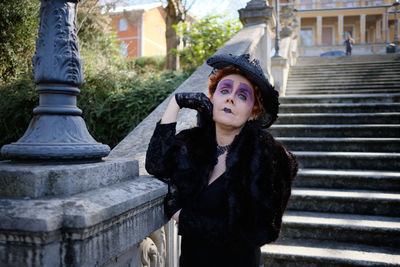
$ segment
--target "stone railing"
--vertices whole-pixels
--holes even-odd
[[[0,161],[0,266],[160,266],[177,266],[179,251],[179,240],[176,227],[173,222],[167,222],[163,210],[163,199],[167,191],[167,185],[147,174],[144,168],[144,159],[150,138],[157,122],[161,117],[168,103],[169,97],[161,104],[101,161],[86,163],[81,160],[69,161],[58,158],[59,162],[40,160],[27,162],[15,161]],[[272,7],[268,6],[265,0],[252,0],[240,12],[240,18],[245,26],[216,53],[249,54],[253,57],[258,58],[266,73],[271,79],[270,30],[274,25],[274,16]],[[74,17],[77,0],[62,0],[46,1],[42,0],[42,4],[55,4],[54,9],[43,9],[42,19],[48,20],[52,16],[63,23],[42,28],[45,36],[51,36],[60,29],[70,27],[64,31],[72,33],[47,39],[51,47],[54,42],[59,43],[61,37],[67,45],[75,41],[74,37],[75,25]],[[211,68],[204,63],[175,92],[206,92]],[[179,115],[177,131],[196,125],[195,111],[183,110]],[[68,23],[62,22],[64,18],[69,19]],[[76,56],[79,62],[79,54],[77,50]],[[35,118],[31,123],[35,126]]]
[[[284,26],[279,35],[279,45],[278,49],[279,53],[278,55],[275,51],[275,55],[272,58],[272,75],[274,79],[274,83],[275,89],[279,91],[280,95],[283,96],[286,94],[287,81],[290,69],[290,67],[296,64],[298,55],[297,50],[299,31],[300,31],[299,26],[298,19],[295,17],[293,8],[284,5],[280,12],[280,24]]]
[[[297,61],[297,38],[293,38],[291,35],[280,40],[280,56],[276,57],[272,57],[272,75],[274,78],[274,83],[275,89],[279,91],[280,96],[284,96],[286,93],[287,82],[290,69],[290,67],[295,65]]]

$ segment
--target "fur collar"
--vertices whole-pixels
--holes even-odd
[[[239,134],[234,138],[226,160],[226,187],[231,194],[243,196],[239,192],[245,191],[256,195],[252,196],[258,198],[260,194],[259,184],[271,182],[270,181],[260,182],[261,177],[265,180],[265,173],[272,168],[273,162],[270,155],[270,151],[274,140],[266,130],[261,128],[261,125],[257,120],[247,122]],[[215,124],[212,123],[198,127],[183,131],[177,139],[177,149],[180,156],[177,157],[178,171],[177,176],[174,182],[180,187],[180,191],[189,198],[195,197],[207,186],[209,174],[216,163],[216,149]]]

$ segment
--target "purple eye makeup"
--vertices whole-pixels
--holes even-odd
[[[254,103],[254,99],[253,92],[251,88],[248,84],[244,83],[239,83],[235,89],[235,87],[234,80],[228,79],[224,79],[219,82],[216,89],[215,93],[222,96],[225,95],[229,94],[233,92],[234,93],[234,97],[238,99],[251,105]]]
[[[253,102],[253,94],[252,90],[247,84],[241,83],[240,84],[238,90],[237,89],[236,93],[241,100],[248,101],[252,104]]]
[[[227,79],[224,80],[220,81],[217,87],[217,88],[216,92],[217,91],[220,93],[225,94],[229,92],[230,91],[226,91],[232,89],[233,85],[233,80]]]

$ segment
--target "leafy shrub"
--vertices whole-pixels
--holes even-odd
[[[31,75],[25,75],[9,84],[0,87],[0,146],[15,141],[23,135],[28,126],[30,120],[33,116],[33,108],[38,105],[38,95],[34,90],[35,86],[31,80]]]
[[[126,60],[127,68],[128,69],[133,70],[139,73],[144,73],[149,71],[150,70],[155,71],[159,71],[164,70],[166,57],[164,56],[152,56],[148,57],[141,57],[131,58]]]
[[[34,52],[35,42],[38,31],[39,11],[40,1],[12,0],[14,1],[0,1],[0,63],[0,85],[4,84],[16,77],[28,72],[32,69],[31,57],[33,56]]]
[[[78,107],[83,110],[83,117],[90,133],[96,140],[114,147],[139,123],[185,80],[191,74],[184,72],[178,73],[170,71],[153,72],[139,75],[135,75],[125,71],[112,71],[106,69],[101,72],[86,76],[84,84],[80,87],[81,92],[78,96]],[[22,136],[33,116],[32,109],[38,105],[38,95],[34,90],[35,86],[32,82],[30,76],[26,75],[6,86],[0,87],[0,146],[16,141]]]
[[[152,111],[188,77],[189,73],[176,73],[169,71],[163,71],[161,72],[131,76],[123,72],[117,73],[103,73],[96,77],[89,77],[83,87],[78,102],[80,107],[84,112],[83,116],[90,131],[97,141],[108,144],[112,147],[116,145],[138,124]]]
[[[179,54],[181,60],[181,64],[184,68],[196,66],[199,66],[205,62],[207,58],[211,56],[241,29],[241,23],[237,20],[229,19],[222,15],[209,15],[196,22],[192,23],[184,22],[174,26],[179,36],[182,36],[184,46],[183,50],[173,51]]]

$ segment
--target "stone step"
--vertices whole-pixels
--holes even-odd
[[[400,123],[400,112],[388,112],[386,113],[280,113],[276,122],[275,121],[275,125],[280,124],[396,124]]]
[[[323,79],[319,81],[309,81],[305,80],[301,81],[288,81],[287,86],[288,87],[298,88],[311,87],[317,87],[321,86],[326,87],[335,87],[335,86],[339,88],[348,87],[355,87],[360,86],[358,87],[373,86],[390,86],[394,87],[395,86],[399,86],[400,82],[400,79],[396,79],[391,78],[390,80],[378,81],[375,80],[373,81],[364,80],[360,81],[355,80],[353,81],[345,81],[341,80],[339,84],[336,80]]]
[[[378,90],[382,88],[389,89],[393,89],[400,88],[399,83],[389,83],[389,82],[385,84],[355,84],[351,85],[343,84],[322,84],[324,83],[313,85],[301,85],[303,86],[297,85],[288,85],[287,89],[293,89],[297,90],[306,89],[311,89],[316,88],[320,90],[325,89],[333,89],[337,90],[344,89],[352,89],[356,91],[359,89],[378,89]]]
[[[369,152],[332,152],[310,151],[291,151],[296,155],[300,168],[337,169],[347,169],[370,170],[377,170],[396,171],[400,170],[400,153]]]
[[[290,73],[288,80],[289,83],[293,81],[298,82],[317,82],[325,79],[326,80],[332,83],[336,81],[338,83],[345,83],[351,81],[357,81],[364,82],[362,81],[381,82],[390,81],[390,79],[398,80],[399,78],[397,74],[400,70],[391,72],[376,72],[378,71],[372,72],[373,71],[367,72],[364,71],[360,72],[354,72],[352,73],[336,71],[332,72],[321,72],[313,71],[301,73]]]
[[[379,137],[388,138],[393,137],[397,138],[400,137],[400,124],[333,124],[325,125],[303,124],[283,125],[277,124],[272,126],[269,130],[273,136],[280,137],[350,137]]]
[[[398,57],[386,58],[382,58],[382,55],[376,56],[378,57],[357,58],[356,59],[354,55],[352,58],[344,57],[316,57],[302,58],[298,58],[296,66],[305,66],[304,62],[305,63],[313,63],[307,66],[334,66],[339,64],[342,65],[349,65],[353,66],[354,65],[382,64],[386,65],[387,64],[396,64],[400,61]]]
[[[277,266],[299,266],[315,267],[319,266],[323,267],[366,266],[399,266],[400,258],[400,251],[397,249],[382,247],[331,241],[307,240],[303,239],[299,240],[281,239],[277,243],[265,245],[261,249],[262,256],[261,261],[264,267]]]
[[[297,68],[295,67],[290,69],[290,75],[298,75],[317,76],[320,74],[325,75],[330,74],[336,77],[340,77],[342,74],[349,77],[349,74],[362,74],[362,72],[365,76],[376,75],[382,73],[390,74],[394,74],[400,70],[400,65],[394,67],[389,69],[383,66],[383,67],[370,65],[371,66],[362,66],[354,68],[351,67],[341,66],[334,67],[332,66],[325,68],[317,66],[315,67],[301,67]]]
[[[366,67],[367,66],[357,68],[345,67],[338,67],[322,68],[318,66],[314,68],[307,67],[291,68],[289,73],[291,77],[298,75],[313,76],[315,77],[320,75],[332,75],[333,77],[350,76],[350,74],[358,75],[363,74],[366,76],[371,76],[378,75],[382,73],[387,74],[391,74],[395,75],[400,69],[399,67],[392,68],[382,67],[378,67],[374,66]]]
[[[275,244],[262,247],[263,266],[400,266],[400,193],[400,75],[400,55],[378,55],[380,56],[315,58],[299,59],[297,65],[290,70],[286,95],[280,98],[281,104],[278,122],[269,129],[272,134],[297,156],[300,169],[296,178],[287,210],[283,218],[282,236]]]
[[[397,79],[399,77],[395,74],[399,71],[375,71],[377,72],[372,71],[364,72],[366,71],[352,72],[337,72],[333,73],[329,72],[320,72],[316,71],[306,72],[295,72],[291,71],[288,80],[311,80],[309,81],[327,79],[332,80],[336,79],[339,83],[343,79],[345,80],[350,79],[348,80],[357,79],[357,80],[364,79],[384,79],[393,78]]]
[[[284,104],[280,105],[279,109],[281,113],[347,113],[352,113],[385,112],[400,112],[400,103],[308,103],[304,104]]]
[[[394,72],[392,73],[372,73],[367,76],[365,74],[361,74],[353,73],[354,74],[340,73],[335,74],[327,73],[292,74],[287,80],[289,84],[293,82],[306,83],[316,83],[325,81],[331,83],[335,83],[361,82],[387,82],[392,80],[397,82],[399,79],[398,75]]]
[[[290,150],[299,151],[327,151],[334,152],[332,151],[351,152],[400,152],[400,138],[350,138],[346,137],[342,138],[332,137],[278,137],[276,139],[284,144],[286,148]]]
[[[378,245],[390,247],[400,247],[400,218],[379,216],[333,213],[327,213],[295,211],[287,211],[283,217],[282,238],[287,239],[314,239],[336,241],[372,245]]]
[[[342,79],[347,80],[364,80],[362,79],[373,80],[377,79],[380,80],[384,80],[390,77],[397,79],[399,78],[396,74],[399,70],[389,69],[391,70],[380,70],[372,69],[368,70],[362,69],[356,71],[352,71],[348,70],[344,71],[339,69],[334,71],[305,70],[303,69],[295,71],[296,70],[291,69],[289,75],[288,80],[298,80],[309,81],[320,80],[326,78],[331,80],[335,80],[341,83]]]
[[[294,188],[288,204],[288,210],[299,211],[305,212],[303,211],[351,214],[366,215],[375,215],[392,217],[400,222],[399,215],[400,217],[400,193],[396,193],[368,190],[344,189],[307,188]]]
[[[346,189],[373,190],[380,190],[385,191],[400,192],[400,171],[387,171],[365,170],[351,170],[342,169],[344,170],[321,169],[300,169],[296,177],[294,185],[296,187],[319,188]]]
[[[400,61],[392,61],[388,67],[388,62],[376,62],[370,61],[372,62],[357,62],[351,63],[351,64],[338,62],[334,64],[327,64],[319,63],[312,65],[302,65],[301,62],[300,62],[291,68],[292,69],[296,70],[309,69],[316,69],[314,70],[323,69],[344,69],[344,68],[352,70],[357,69],[363,69],[363,68],[367,69],[376,68],[380,68],[385,70],[389,70],[396,69],[400,68]]]
[[[306,74],[291,74],[288,78],[288,82],[292,81],[307,82],[315,82],[323,80],[341,81],[339,82],[345,81],[349,81],[372,80],[370,81],[381,80],[385,81],[388,79],[399,79],[398,75],[396,75],[396,72],[389,73],[383,72],[376,75],[369,74],[366,77],[365,73],[354,73],[350,74],[346,73],[342,73],[339,78],[339,76],[332,76],[331,74],[327,74],[321,73],[320,75],[316,75],[312,73]]]
[[[311,95],[293,96],[287,95],[289,96],[280,96],[279,100],[281,104],[295,104],[318,103],[393,103],[400,102],[400,93],[396,93],[388,94],[387,93],[383,94],[375,93],[377,94],[355,94],[329,95],[324,94],[318,95]]]
[[[390,58],[384,58],[385,55],[368,55],[363,58],[359,56],[352,56],[351,58],[347,57],[306,57],[308,58],[302,57],[298,58],[296,66],[317,66],[342,64],[344,65],[348,64],[352,65],[357,64],[372,64],[370,63],[378,64],[376,63],[385,64],[390,64],[388,65],[394,64],[399,61],[398,55]]]
[[[342,89],[338,90],[332,89],[301,89],[295,89],[291,88],[293,89],[288,89],[287,88],[286,95],[306,95],[319,94],[317,95],[324,94],[334,95],[337,94],[360,94],[364,93],[368,94],[379,93],[398,93],[400,92],[400,88],[395,89],[391,88],[369,89],[359,89],[355,90],[351,89]]]
[[[303,75],[296,77],[295,75],[287,80],[287,86],[298,85],[304,85],[302,86],[311,85],[315,85],[315,84],[319,85],[324,83],[333,85],[344,84],[364,84],[373,83],[377,84],[396,83],[398,84],[400,81],[399,77],[395,75],[389,75],[381,76],[383,75],[375,76],[369,76],[366,78],[360,75],[360,77],[348,76],[350,77],[343,76],[339,77],[337,76],[333,77],[328,75],[325,76],[321,75],[317,77],[312,76],[307,77]]]
[[[341,62],[345,63],[347,62],[351,63],[356,62],[391,62],[399,60],[399,55],[397,54],[374,54],[372,55],[363,55],[341,56],[336,56],[322,57],[318,56],[310,57],[299,57],[298,60],[299,64],[302,64],[308,62],[315,64],[323,64]]]

